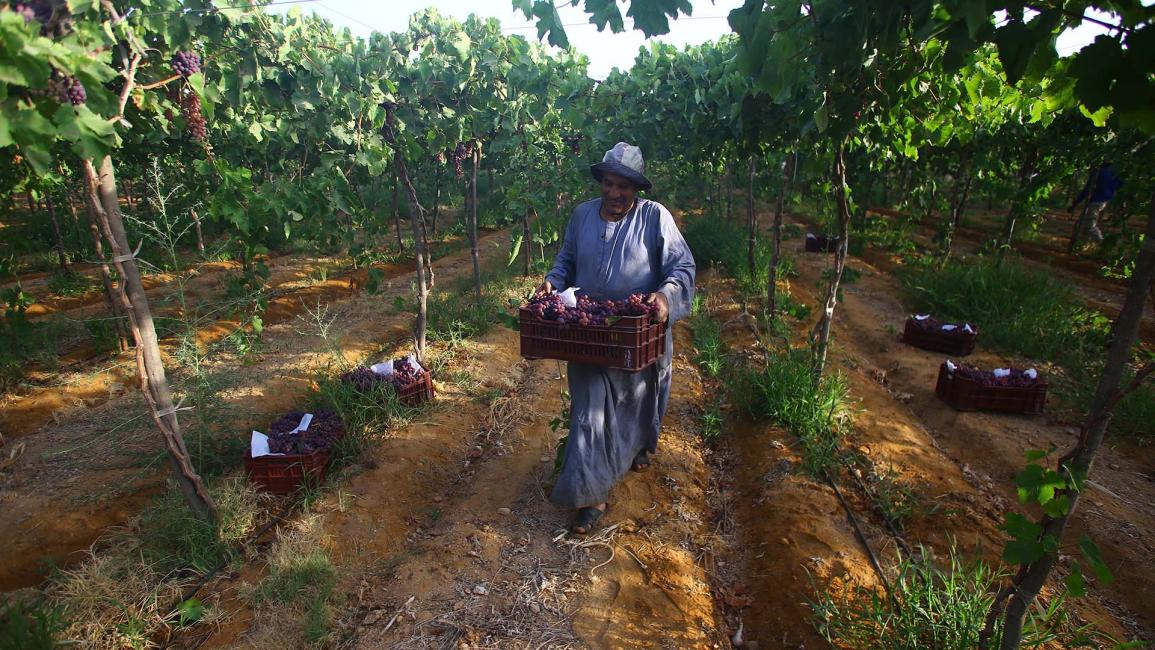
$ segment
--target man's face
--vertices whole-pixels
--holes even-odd
[[[622,176],[608,172],[603,174],[601,185],[601,192],[603,200],[603,210],[606,215],[613,218],[623,217],[632,206],[636,198],[637,190],[632,181]]]

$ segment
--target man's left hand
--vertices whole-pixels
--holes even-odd
[[[648,297],[648,301],[655,304],[657,307],[656,318],[657,322],[662,323],[667,321],[669,314],[669,305],[666,296],[660,292],[654,292]]]

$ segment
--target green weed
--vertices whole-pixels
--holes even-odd
[[[940,569],[927,549],[920,548],[914,556],[901,558],[891,577],[894,598],[889,598],[878,588],[851,585],[837,594],[815,587],[816,598],[809,602],[815,627],[833,646],[865,650],[970,650],[978,646],[978,639],[995,592],[1007,576],[981,561],[964,563],[953,547],[945,567]],[[1053,647],[1055,643],[1064,648],[1132,647],[1095,630],[1089,625],[1077,623],[1070,613],[1065,597],[1061,595],[1045,603],[1036,603],[1029,613],[1022,644],[1024,648]],[[997,625],[991,647],[999,647],[1001,626]]]
[[[700,434],[703,441],[706,445],[712,445],[719,439],[723,432],[723,425],[724,421],[721,410],[721,401],[715,401],[708,409],[704,411],[701,417],[701,429]]]
[[[96,282],[92,279],[86,276],[70,271],[68,272],[60,271],[48,277],[47,286],[51,294],[63,297],[80,295],[86,293],[96,286]]]
[[[841,457],[841,442],[850,414],[847,382],[845,378],[837,374],[823,376],[816,384],[813,378],[813,361],[809,352],[803,348],[775,352],[767,361],[764,369],[749,369],[734,388],[735,403],[744,411],[755,416],[766,417],[787,429],[798,438],[802,445],[804,467],[814,476],[821,476],[836,466]]]
[[[331,465],[335,468],[349,465],[360,459],[373,440],[382,438],[389,428],[403,424],[409,420],[417,410],[401,403],[393,386],[386,382],[377,382],[372,388],[360,390],[350,383],[343,382],[336,376],[325,376],[317,380],[317,392],[314,402],[318,408],[331,409],[340,415],[345,429],[345,435],[333,446],[331,454]]]
[[[720,326],[707,312],[694,317],[690,320],[696,353],[694,360],[706,376],[717,378],[725,363],[725,355]]]
[[[65,626],[63,619],[63,609],[57,605],[45,604],[36,604],[20,599],[14,599],[6,603],[0,602],[0,650],[37,650],[57,647],[57,638]]]
[[[255,529],[261,510],[257,494],[243,477],[220,480],[209,484],[209,490],[218,508],[219,520],[216,525],[199,519],[188,507],[178,488],[174,484],[139,516],[134,527],[144,558],[162,572],[177,570],[191,570],[197,573],[205,573],[213,569],[223,560],[229,559],[239,550],[237,546]]]
[[[1155,419],[1155,385],[1149,380],[1122,400],[1115,408],[1109,429],[1110,434],[1118,438],[1130,439],[1141,445],[1149,444],[1155,436],[1155,427],[1151,426]]]
[[[339,576],[326,544],[320,536],[319,525],[314,518],[306,518],[294,528],[280,533],[269,555],[268,575],[252,593],[251,600],[262,612],[265,620],[289,623],[308,646],[322,645],[332,635]],[[282,629],[276,635],[285,634]]]

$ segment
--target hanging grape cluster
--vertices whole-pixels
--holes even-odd
[[[207,128],[205,120],[202,113],[200,100],[198,95],[189,89],[184,89],[180,94],[180,106],[183,117],[186,121],[189,134],[195,140],[199,142],[205,141],[207,137]]]
[[[75,106],[83,105],[87,99],[86,91],[82,83],[76,77],[67,75],[59,71],[55,71],[49,83],[50,92],[62,103],[69,103]]]
[[[459,142],[454,150],[449,153],[449,159],[453,161],[455,174],[456,178],[461,178],[464,172],[463,165],[464,160],[472,155],[472,143],[463,142]]]
[[[171,64],[174,71],[181,76],[187,78],[201,71],[201,62],[199,56],[193,52],[179,51],[172,57]]]
[[[581,151],[582,135],[575,133],[569,133],[561,137],[563,142],[570,147],[571,153],[578,155]]]
[[[36,20],[40,24],[42,32],[50,21],[53,13],[52,3],[44,0],[32,0],[12,5],[11,10],[23,16],[26,24]]]
[[[597,301],[585,295],[578,295],[576,306],[568,308],[558,294],[538,294],[531,298],[527,305],[530,312],[540,319],[583,326],[607,326],[611,318],[626,316],[648,316],[652,318],[657,314],[658,308],[656,303],[649,300],[646,294],[634,294],[622,301]]]

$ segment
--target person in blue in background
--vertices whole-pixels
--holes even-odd
[[[1086,199],[1089,201],[1082,218],[1084,222],[1079,229],[1080,232],[1087,232],[1097,243],[1102,243],[1104,238],[1098,224],[1098,219],[1108,203],[1122,186],[1123,182],[1115,172],[1109,161],[1104,161],[1100,166],[1095,177],[1089,181],[1067,211],[1072,214],[1076,207]]]
[[[593,299],[619,301],[639,292],[656,304],[658,322],[677,321],[690,313],[695,287],[696,263],[670,212],[660,203],[638,197],[638,192],[653,187],[644,174],[644,162],[640,148],[619,141],[590,172],[600,184],[602,197],[579,204],[571,215],[558,256],[537,292],[561,291],[575,286]],[[672,374],[673,333],[666,337],[665,351],[655,364],[634,373],[571,361],[567,370],[571,407],[570,426],[561,471],[550,498],[555,504],[578,509],[569,530],[580,535],[592,530],[607,508],[610,488],[630,470],[640,471],[648,467],[668,403]]]

